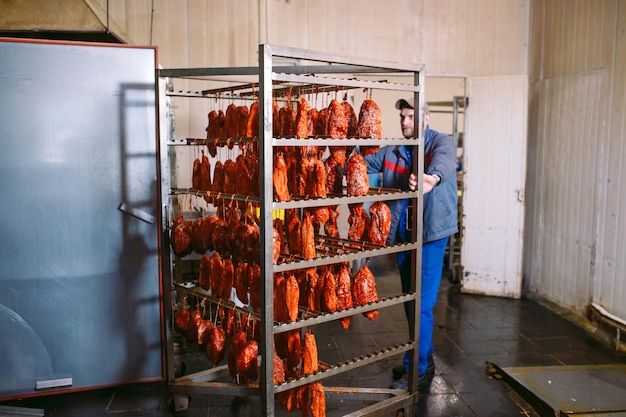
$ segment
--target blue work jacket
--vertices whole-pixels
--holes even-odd
[[[441,182],[428,193],[423,196],[423,244],[447,237],[458,232],[458,225],[457,208],[458,194],[456,176],[457,161],[455,144],[449,136],[431,129],[427,126],[424,135],[424,172],[428,174],[436,174],[441,178]],[[412,170],[408,147],[401,145],[391,145],[380,148],[378,152],[364,156],[370,174],[382,172],[382,187],[408,190],[408,178]],[[387,241],[388,245],[397,241],[398,229],[401,217],[406,215],[406,200],[393,200],[387,202],[392,215],[391,229]]]

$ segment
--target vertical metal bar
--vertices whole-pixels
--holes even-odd
[[[158,115],[157,138],[157,148],[158,152],[157,162],[158,166],[157,173],[160,185],[159,196],[160,218],[160,241],[161,261],[160,265],[162,292],[161,312],[163,319],[163,339],[165,344],[164,355],[164,367],[166,380],[169,384],[175,380],[175,369],[174,334],[173,321],[173,307],[171,256],[168,233],[168,228],[170,217],[169,192],[171,186],[170,163],[170,154],[167,144],[171,134],[170,121],[167,116],[170,110],[170,101],[166,95],[167,81],[159,76],[157,71],[156,82],[156,103]]]
[[[459,105],[459,101],[463,98],[458,96],[454,96],[453,99],[453,138],[455,145],[455,147],[458,147],[458,125]]]
[[[272,253],[273,237],[272,230],[273,226],[272,219],[273,185],[271,181],[273,160],[272,143],[272,54],[270,45],[261,44],[259,48],[259,63],[260,69],[259,80],[259,168],[262,175],[260,179],[260,193],[261,199],[260,212],[261,256],[261,272],[262,276],[261,295],[263,301],[261,315],[262,337],[260,349],[261,359],[261,373],[259,382],[262,396],[262,410],[264,416],[274,416],[273,371],[273,260]]]
[[[417,113],[417,127],[414,131],[414,137],[421,139],[414,154],[413,163],[413,171],[417,177],[419,196],[413,199],[414,209],[412,213],[414,226],[412,232],[412,239],[418,243],[417,250],[413,251],[412,256],[414,260],[412,263],[412,277],[411,290],[416,295],[411,309],[412,323],[409,323],[409,336],[411,341],[415,341],[415,346],[409,353],[409,357],[410,361],[408,386],[410,392],[417,393],[418,387],[418,365],[419,351],[420,313],[421,301],[422,239],[423,216],[421,215],[423,208],[423,200],[422,196],[423,184],[424,160],[424,119],[422,110],[425,102],[424,83],[424,76],[422,71],[414,73],[414,84],[420,86],[420,91],[414,93],[415,113]]]

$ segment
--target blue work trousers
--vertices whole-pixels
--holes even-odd
[[[433,309],[435,305],[442,276],[444,256],[448,237],[427,243],[422,246],[422,275],[421,288],[420,321],[418,375],[425,374],[428,364],[428,358],[432,356],[434,348],[432,338],[434,326]],[[401,278],[403,293],[410,292],[411,274],[411,259],[410,252],[397,253],[397,260]],[[404,358],[405,371],[408,373],[409,364],[408,351]],[[409,303],[405,303],[404,307],[408,321],[410,312]]]

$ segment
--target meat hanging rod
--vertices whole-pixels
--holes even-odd
[[[283,97],[298,97],[307,94],[330,93],[342,91],[355,88],[354,87],[327,86],[312,84],[299,84],[282,81],[273,81],[273,85],[280,87],[272,89],[274,98]],[[256,99],[259,94],[258,87],[258,83],[249,83],[241,85],[215,88],[200,91],[203,96],[228,99],[235,97]]]

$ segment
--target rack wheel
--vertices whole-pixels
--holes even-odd
[[[191,396],[187,394],[174,394],[169,397],[168,403],[168,411],[173,415],[178,416],[186,414],[189,410],[191,403]]]

